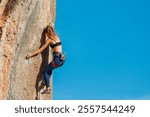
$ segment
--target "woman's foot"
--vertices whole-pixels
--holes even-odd
[[[46,88],[41,94],[50,94],[51,93],[51,89],[50,88]]]

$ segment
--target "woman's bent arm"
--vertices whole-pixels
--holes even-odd
[[[39,54],[40,53],[49,45],[50,41],[50,39],[47,39],[44,45],[40,48],[34,52],[30,54],[28,54],[26,58],[27,58],[27,59]]]

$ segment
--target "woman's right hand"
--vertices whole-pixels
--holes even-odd
[[[50,27],[54,28],[54,23],[50,23]]]

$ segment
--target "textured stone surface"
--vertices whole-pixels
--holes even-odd
[[[49,22],[54,22],[55,18],[55,0],[1,0],[0,3],[0,99],[51,99],[51,95],[41,95],[40,91],[41,92],[44,88],[42,84],[43,78],[43,71],[45,67],[51,59],[49,54],[50,49],[48,48],[43,52],[39,55],[28,60],[24,59],[28,51],[33,51],[39,48],[43,43],[45,38],[42,34],[43,30]]]

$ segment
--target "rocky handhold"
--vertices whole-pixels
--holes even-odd
[[[42,34],[44,28],[51,22],[55,22],[55,16],[56,0],[0,0],[0,99],[28,99],[32,100],[37,99],[51,99],[52,94],[48,95],[43,95],[40,93],[44,90],[43,79],[43,72],[46,66],[49,62],[51,60],[50,49],[48,48],[43,52],[39,55],[28,60],[25,59],[25,57],[29,51],[33,51],[39,48],[43,43],[45,38]],[[51,79],[51,87],[52,85],[52,77]]]

